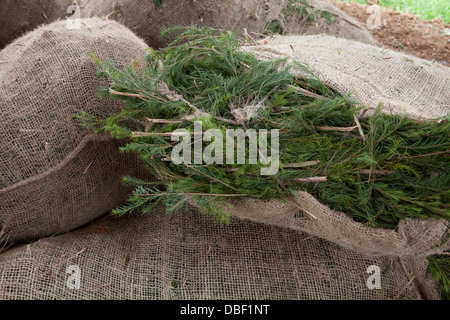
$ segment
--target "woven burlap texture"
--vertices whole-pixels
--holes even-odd
[[[405,219],[401,220],[396,230],[369,227],[355,221],[345,213],[333,210],[322,204],[310,194],[306,192],[298,192],[295,196],[295,200],[291,201],[240,199],[233,202],[231,209],[225,208],[231,216],[267,224],[281,226],[305,232],[312,235],[317,236],[337,244],[347,249],[355,251],[368,256],[383,256],[388,255],[400,257],[424,257],[443,252],[450,248],[449,239],[449,224],[445,220],[437,219],[424,220],[416,219]]]
[[[72,3],[72,0],[1,0],[0,5],[0,50],[8,44],[25,33],[32,30],[42,24],[47,24],[59,19],[71,15],[67,13],[69,7]]]
[[[0,234],[3,240],[11,243],[29,240],[71,230],[84,224],[103,214],[123,202],[130,190],[121,184],[121,177],[127,174],[137,176],[139,171],[138,161],[134,155],[123,155],[118,150],[123,143],[106,136],[96,135],[83,128],[72,116],[82,110],[102,118],[125,107],[123,103],[106,98],[99,98],[98,91],[100,86],[107,86],[108,82],[98,76],[98,67],[90,53],[102,60],[110,59],[120,66],[130,65],[134,59],[143,64],[145,43],[126,28],[116,22],[97,19],[87,19],[82,22],[81,29],[68,30],[65,20],[41,27],[12,43],[0,52],[0,75]]]
[[[282,0],[274,1],[252,0],[163,0],[159,5],[147,0],[118,0],[114,1],[106,0],[88,0],[80,1],[82,17],[89,17],[98,16],[116,20],[128,27],[150,45],[155,48],[165,45],[170,39],[160,37],[160,32],[164,27],[177,26],[184,26],[192,24],[203,25],[228,30],[232,30],[240,34],[246,34],[258,38],[258,34],[265,32],[267,26],[271,23],[277,23],[280,27],[277,31],[286,34],[320,34],[324,33],[372,44],[377,43],[364,26],[329,3],[318,0]],[[326,19],[320,16],[320,12],[326,12],[330,18]]]
[[[354,98],[368,110],[374,110],[380,102],[384,104],[383,111],[387,113],[405,114],[410,117],[426,119],[446,116],[450,110],[450,68],[443,65],[402,53],[365,44],[355,41],[323,35],[311,36],[276,36],[260,41],[257,45],[247,46],[243,48],[255,54],[261,59],[271,59],[288,58],[292,61],[305,62],[310,66],[324,83],[342,94],[352,93]]]
[[[167,215],[161,207],[149,215],[126,218],[105,217],[86,227],[66,234],[40,240],[31,244],[18,246],[0,255],[0,299],[105,299],[109,300],[142,299],[386,299],[439,299],[434,283],[427,273],[426,259],[403,259],[391,257],[366,257],[316,237],[289,229],[266,225],[233,218],[230,225],[221,226],[209,216],[202,215],[193,210]],[[371,275],[367,272],[369,266],[380,267],[381,289],[369,289],[367,281]],[[66,284],[73,283],[68,272],[70,266],[78,267],[80,289],[72,289]]]

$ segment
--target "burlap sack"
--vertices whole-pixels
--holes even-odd
[[[155,1],[141,0],[85,0],[81,8],[82,17],[101,16],[116,20],[127,26],[139,36],[143,37],[148,44],[157,49],[164,45],[170,40],[160,38],[160,32],[163,27],[195,24],[209,26],[226,30],[232,30],[241,34],[246,32],[254,37],[259,37],[253,33],[279,32],[285,34],[316,34],[325,33],[368,43],[376,42],[367,30],[361,24],[330,4],[319,0],[281,0],[275,1],[253,0],[224,0],[220,1],[210,0],[163,0],[157,5]]]
[[[352,93],[354,98],[369,111],[375,109],[381,101],[384,105],[383,110],[388,113],[406,114],[410,117],[419,118],[434,118],[446,116],[450,110],[450,68],[443,65],[398,52],[373,46],[350,40],[321,35],[313,36],[275,36],[261,41],[256,45],[242,47],[262,59],[288,58],[300,62],[307,62],[324,83],[342,94]]]
[[[231,213],[236,216],[265,223],[261,224],[233,218],[230,226],[219,226],[209,217],[200,215],[192,210],[169,217],[159,209],[147,216],[117,219],[109,217],[79,230],[9,249],[0,255],[0,299],[439,299],[434,282],[429,278],[425,256],[442,250],[436,247],[447,239],[448,227],[438,221],[409,222],[397,231],[371,230],[351,221],[346,215],[324,207],[308,194],[299,193],[301,209],[276,202],[238,201]],[[90,135],[73,121],[71,115],[81,109],[103,117],[121,107],[119,103],[96,98],[97,87],[105,83],[96,76],[97,68],[88,54],[93,51],[102,61],[110,58],[120,65],[128,65],[132,59],[140,60],[145,45],[129,31],[116,23],[93,19],[83,21],[82,30],[65,30],[62,21],[39,29],[7,47],[0,55],[7,63],[0,65],[0,169],[1,173],[0,212],[3,239],[12,243],[70,230],[93,219],[121,202],[128,192],[119,183],[123,174],[140,175],[134,158],[122,158],[117,153],[118,144],[107,137]],[[368,266],[378,266],[382,272],[382,289],[368,289]],[[76,265],[81,273],[79,290],[69,288],[67,270]],[[343,89],[351,88],[354,84],[345,82],[351,76],[345,77]],[[308,49],[317,54],[318,50],[311,45]]]
[[[0,61],[5,61],[0,67],[0,238],[9,243],[28,240],[74,229],[103,214],[123,202],[130,190],[122,186],[121,179],[122,175],[138,175],[138,161],[134,155],[121,155],[118,150],[122,144],[108,136],[96,135],[83,128],[72,116],[82,110],[102,118],[123,108],[125,104],[106,98],[99,98],[98,91],[100,86],[106,86],[107,82],[98,76],[98,67],[90,55],[91,51],[101,60],[112,59],[118,66],[128,66],[135,59],[142,65],[146,44],[118,22],[89,19],[82,21],[81,29],[68,30],[64,20],[40,28],[15,41],[0,52]]]
[[[13,248],[0,255],[0,299],[113,299],[117,300],[134,299],[259,299],[440,299],[433,280],[428,276],[426,260],[421,258],[367,257],[316,237],[289,229],[255,223],[233,218],[230,225],[221,226],[208,216],[202,215],[192,210],[169,216],[160,207],[149,215],[130,218],[103,218],[79,230]],[[377,266],[380,271],[380,287],[370,288],[367,283],[377,285],[370,278]]]
[[[300,62],[307,62],[326,84],[343,94],[352,92],[357,101],[367,107],[366,111],[375,108],[380,102],[384,103],[383,111],[427,119],[448,115],[450,108],[450,69],[444,66],[400,53],[379,48],[353,41],[326,36],[276,36],[257,45],[242,47],[262,59],[292,58]],[[232,209],[227,209],[230,215],[263,223],[292,228],[326,239],[347,248],[370,256],[389,255],[401,257],[416,256],[427,256],[450,249],[448,221],[437,219],[422,220],[416,219],[404,219],[395,230],[375,229],[356,222],[344,213],[332,210],[320,203],[312,196],[305,192],[299,192],[291,202],[248,200],[235,200]]]
[[[1,0],[0,5],[0,49],[4,48],[9,43],[20,36],[42,24],[50,23],[60,18],[70,16],[71,12],[67,15],[68,7],[72,4],[72,0]]]

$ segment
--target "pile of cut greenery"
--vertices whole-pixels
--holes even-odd
[[[96,60],[100,67],[100,74],[110,80],[112,86],[102,89],[103,93],[126,103],[126,108],[103,121],[84,113],[77,116],[87,126],[99,133],[106,132],[119,139],[129,139],[129,143],[120,150],[138,154],[148,169],[159,181],[143,181],[134,177],[124,177],[124,183],[135,188],[127,204],[112,211],[118,216],[137,213],[150,213],[158,203],[164,202],[170,212],[193,201],[202,212],[211,214],[221,222],[228,222],[229,216],[224,209],[230,200],[241,197],[264,199],[285,199],[297,190],[307,191],[330,208],[344,212],[365,225],[393,229],[401,219],[436,217],[450,219],[449,200],[450,156],[450,119],[416,120],[400,115],[386,114],[378,110],[368,118],[358,119],[361,109],[350,97],[341,95],[326,86],[306,64],[284,60],[262,61],[240,49],[248,40],[229,32],[192,26],[165,30],[167,36],[176,35],[175,40],[166,47],[157,51],[150,49],[145,67],[141,68],[135,64],[125,69],[118,69],[110,62]],[[260,168],[268,167],[266,163],[224,164],[174,163],[171,159],[172,150],[180,138],[174,139],[176,129],[194,130],[194,121],[200,121],[203,132],[212,129],[220,130],[225,138],[227,129],[279,129],[279,154],[280,168],[275,175],[260,175]],[[445,284],[448,292],[448,274],[440,271],[439,260],[432,260],[436,278]],[[269,138],[268,151],[272,147]],[[203,143],[203,151],[209,144]]]
[[[395,228],[400,220],[407,217],[425,218],[434,217],[450,219],[449,199],[450,156],[450,118],[422,121],[409,119],[404,116],[384,114],[379,110],[367,119],[357,120],[360,110],[349,96],[342,96],[329,88],[304,64],[284,60],[260,61],[251,54],[239,49],[245,40],[230,32],[192,26],[185,28],[171,28],[164,33],[178,33],[175,40],[165,48],[157,51],[150,49],[144,69],[135,64],[123,70],[116,68],[113,63],[98,61],[101,75],[111,80],[111,87],[102,90],[112,97],[126,102],[126,108],[102,121],[84,113],[79,116],[86,126],[93,127],[98,132],[106,132],[120,139],[128,138],[131,142],[121,149],[126,152],[136,152],[159,182],[149,182],[124,176],[125,183],[136,188],[128,204],[114,210],[117,215],[131,214],[136,212],[149,213],[157,203],[164,201],[170,210],[174,210],[194,199],[200,209],[213,214],[221,221],[227,221],[228,215],[221,208],[234,197],[249,197],[261,199],[281,199],[296,190],[305,190],[333,209],[345,212],[358,221],[373,227]],[[203,132],[210,129],[220,130],[226,136],[225,129],[278,129],[280,168],[276,175],[260,175],[260,169],[268,166],[264,163],[226,164],[176,164],[170,160],[173,147],[179,143],[172,133],[179,128],[194,132],[194,121],[201,121]],[[251,117],[244,110],[254,110]],[[203,142],[203,151],[209,145]]]

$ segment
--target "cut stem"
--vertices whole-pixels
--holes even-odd
[[[181,120],[176,120],[160,119],[154,119],[146,118],[146,122],[147,121],[151,123],[166,124],[173,124],[180,123],[183,121]]]
[[[321,176],[317,177],[313,177],[301,178],[294,179],[295,181],[304,182],[322,182],[327,181],[327,177],[325,176]]]
[[[352,131],[358,128],[356,127],[358,126],[348,127],[330,127],[320,126],[316,126],[315,128],[321,131],[333,131],[348,132]]]
[[[300,163],[292,163],[280,164],[280,167],[285,168],[300,168],[310,166],[312,166],[320,163],[320,160],[315,160],[317,161],[308,161]]]
[[[165,136],[183,136],[187,134],[191,135],[194,133],[192,132],[169,132],[165,133],[151,132],[132,132],[131,136],[132,138],[141,137],[149,137],[154,135]]]
[[[293,89],[299,93],[305,96],[306,96],[317,99],[322,99],[330,101],[332,101],[332,99],[317,94],[302,88],[297,87],[290,85],[289,84],[289,88]]]
[[[142,96],[144,95],[130,93],[124,92],[119,92],[112,89],[109,89],[109,93],[116,95],[130,97],[145,99],[148,97]]]
[[[357,126],[359,132],[363,140],[365,140],[365,136],[360,123],[357,117],[355,116],[357,115],[354,115],[354,119]]]

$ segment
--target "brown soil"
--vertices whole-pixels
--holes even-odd
[[[419,20],[417,16],[412,14],[402,14],[391,9],[381,7],[381,28],[369,29],[375,39],[388,48],[407,53],[424,59],[438,61],[450,67],[450,25],[444,23],[439,19],[435,19],[431,21],[425,21]],[[367,9],[370,5],[364,5],[357,3],[347,3],[340,0],[326,0],[359,21],[366,26],[369,18],[373,13],[367,13]]]

